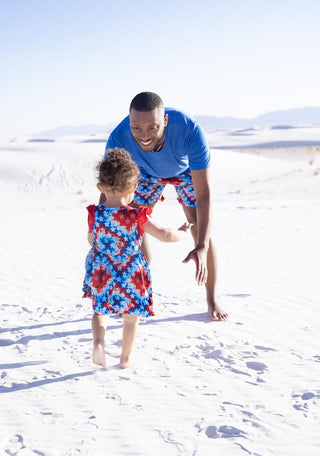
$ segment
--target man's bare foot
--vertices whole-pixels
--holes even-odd
[[[120,358],[120,367],[123,369],[129,368],[133,366],[134,364],[129,358],[125,359],[126,358]]]
[[[214,321],[223,321],[228,319],[228,313],[223,310],[216,302],[215,302],[208,304],[208,311],[210,318]]]
[[[94,346],[92,358],[93,359],[93,363],[103,367],[106,367],[106,361],[105,357],[104,348],[101,344],[97,344]]]

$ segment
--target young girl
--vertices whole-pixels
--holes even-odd
[[[136,208],[127,206],[132,202],[139,175],[139,169],[130,156],[124,149],[109,149],[105,158],[98,164],[98,190],[106,196],[106,202],[97,206],[93,205],[88,207],[88,221],[89,227],[88,240],[92,247],[86,258],[86,272],[83,287],[84,297],[91,297],[94,313],[92,319],[92,328],[94,345],[93,352],[93,363],[106,367],[104,348],[105,328],[105,314],[119,314],[123,316],[123,328],[122,351],[120,359],[120,368],[126,368],[130,366],[130,357],[135,340],[138,321],[139,316],[149,317],[154,315],[150,272],[148,264],[140,249],[144,231],[164,242],[172,242],[185,239],[190,226],[186,223],[177,230],[162,227],[156,224],[150,217],[152,209],[143,206]]]

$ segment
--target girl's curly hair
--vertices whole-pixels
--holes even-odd
[[[125,150],[121,148],[116,148],[106,150],[106,155],[98,164],[96,169],[98,182],[103,186],[111,188],[112,191],[121,191],[125,190],[137,182],[140,172],[138,166],[133,161],[129,153]]]

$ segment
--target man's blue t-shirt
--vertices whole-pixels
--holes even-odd
[[[123,148],[129,152],[132,158],[139,167],[142,173],[162,178],[174,177],[188,170],[197,170],[204,169],[209,167],[210,157],[209,147],[204,134],[202,130],[196,121],[181,111],[170,108],[166,108],[164,113],[168,114],[168,124],[165,128],[165,139],[164,144],[161,150],[157,152],[146,152],[141,149],[135,140],[130,130],[129,115],[113,130],[109,137],[106,145],[106,149]]]

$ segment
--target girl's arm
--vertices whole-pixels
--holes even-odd
[[[95,218],[95,205],[91,205],[87,207],[88,215],[88,234],[87,238],[90,245],[92,246],[93,244],[93,234],[92,232],[94,224]]]
[[[87,237],[88,241],[91,246],[93,245],[93,233],[89,231],[88,230],[88,235]]]
[[[143,226],[143,230],[157,239],[163,242],[174,242],[179,241],[185,239],[187,235],[187,231],[189,230],[191,225],[185,222],[180,228],[176,229],[166,228],[159,225],[149,218],[148,218],[147,222]]]

